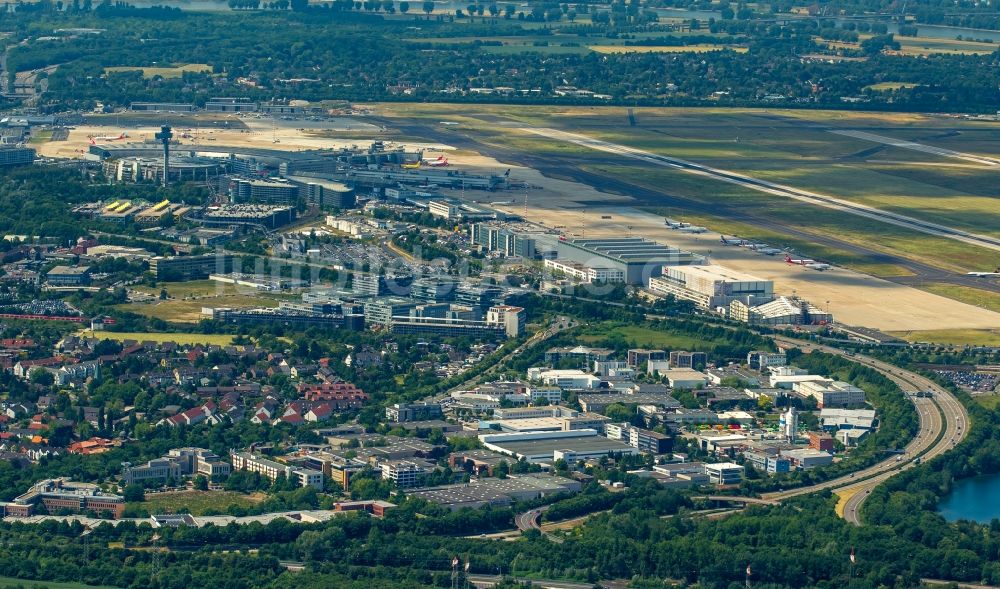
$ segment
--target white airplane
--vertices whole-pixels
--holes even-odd
[[[808,268],[813,269],[819,271],[824,271],[830,269],[831,265],[823,263],[814,262],[814,263],[804,265]]]
[[[699,234],[707,232],[707,228],[699,226],[686,225],[682,227],[678,228],[679,231],[689,233],[695,234]]]
[[[997,270],[993,272],[970,272],[966,273],[966,276],[978,277],[982,278],[983,277],[1000,276],[1000,268],[997,268]]]
[[[422,160],[423,165],[426,165],[430,167],[442,167],[450,165],[448,161],[442,154],[438,158],[431,160]]]
[[[720,238],[720,242],[725,246],[742,246],[746,245],[747,241],[739,238],[728,238],[723,235]]]

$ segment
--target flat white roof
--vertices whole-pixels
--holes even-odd
[[[713,264],[707,265],[673,266],[668,268],[668,272],[684,274],[693,277],[716,281],[743,282],[772,282],[768,280],[743,272],[735,270],[722,266]]]

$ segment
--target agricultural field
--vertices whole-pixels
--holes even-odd
[[[894,40],[900,43],[900,54],[910,56],[925,56],[933,54],[950,54],[979,55],[990,54],[997,50],[997,44],[983,42],[925,37],[911,37],[895,35]],[[817,38],[818,42],[825,43],[830,49],[847,49],[856,50],[860,49],[860,42],[872,36],[870,35],[860,35],[858,43],[838,41],[823,41]]]
[[[233,341],[233,336],[222,334],[159,333],[149,332],[116,332],[83,330],[79,335],[90,337],[95,337],[102,340],[112,340],[121,342],[131,340],[140,342],[151,341],[159,343],[166,342],[171,342],[181,345],[207,344],[212,345],[231,345]]]
[[[211,513],[225,513],[230,506],[234,505],[244,508],[258,504],[267,497],[261,493],[249,495],[228,491],[183,491],[155,494],[147,494],[144,502],[130,503],[126,506],[142,509],[152,514],[177,513],[189,513],[195,516],[205,515]]]
[[[178,78],[182,77],[184,73],[211,73],[213,70],[212,66],[207,64],[184,64],[175,66],[117,66],[104,68],[106,73],[116,73],[137,71],[141,71],[144,78],[150,79],[155,77],[168,78]]]

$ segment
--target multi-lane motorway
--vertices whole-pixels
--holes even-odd
[[[966,409],[954,395],[930,380],[920,375],[864,355],[851,355],[850,360],[875,369],[895,382],[915,405],[919,416],[919,433],[905,448],[905,454],[891,455],[886,459],[870,467],[854,473],[811,486],[765,495],[767,499],[778,500],[828,489],[848,498],[844,506],[844,518],[855,525],[861,525],[860,509],[872,490],[882,482],[905,469],[912,467],[917,459],[928,460],[942,454],[959,442],[968,434],[968,415]],[[780,345],[799,348],[805,352],[818,351],[847,357],[846,351],[821,344],[776,336],[775,341]],[[931,397],[916,397],[916,392],[932,392]]]

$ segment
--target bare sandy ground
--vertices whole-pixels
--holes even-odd
[[[567,234],[579,236],[641,236],[706,255],[714,262],[775,281],[775,291],[784,294],[797,294],[832,312],[839,322],[891,331],[910,331],[956,329],[1000,329],[1000,314],[915,289],[840,268],[822,272],[784,263],[782,258],[763,256],[743,248],[722,246],[717,233],[690,235],[667,229],[661,217],[644,212],[632,206],[628,197],[604,193],[578,183],[547,178],[535,170],[509,165],[478,154],[455,151],[451,146],[428,143],[406,142],[406,147],[423,149],[428,160],[444,154],[455,168],[480,173],[500,173],[512,167],[511,177],[533,186],[527,190],[527,219],[552,227],[563,226]],[[309,121],[275,121],[273,128],[270,119],[242,119],[251,130],[196,129],[186,132],[192,137],[180,139],[181,146],[192,143],[297,150],[363,145],[380,138],[380,129],[359,119],[346,118],[333,125]],[[69,140],[43,144],[38,146],[41,156],[79,158],[87,149],[91,136],[115,136],[125,128],[82,126],[70,131]],[[510,202],[495,208],[516,213],[524,212],[525,191],[491,193],[468,191],[463,198],[485,204],[492,202]],[[130,141],[151,140],[158,127],[127,129]],[[336,138],[337,130],[350,132],[350,137]],[[358,138],[359,132],[370,131],[371,135]],[[317,137],[318,130],[333,137]],[[179,136],[186,131],[175,128],[175,134]],[[460,191],[453,191],[452,196],[463,197]],[[600,219],[609,214],[613,219]]]
[[[337,149],[355,145],[366,146],[374,140],[380,139],[378,127],[356,119],[344,117],[329,121],[308,121],[304,120],[276,121],[273,127],[270,119],[240,119],[250,129],[227,129],[197,126],[185,127],[176,126],[173,130],[178,147],[182,149],[186,145],[250,147],[299,151],[313,149]],[[129,128],[108,126],[80,125],[70,131],[67,140],[46,143],[36,146],[40,156],[60,158],[80,158],[87,152],[92,136],[97,143],[104,143],[124,132],[128,138],[116,142],[140,143],[154,140],[154,135],[160,130],[159,125]],[[435,149],[434,156],[454,149],[450,146],[434,143],[405,142],[394,144],[413,149]],[[338,132],[369,133],[361,139],[326,137]]]

